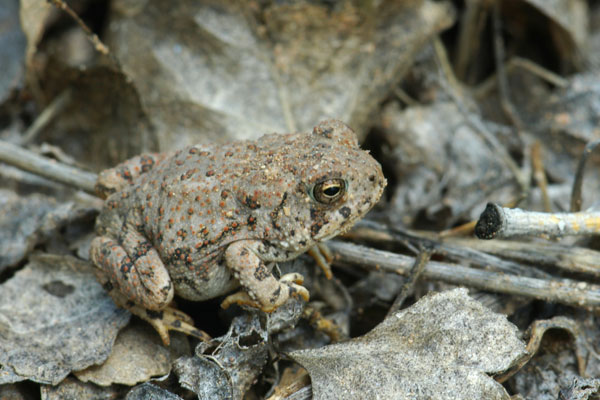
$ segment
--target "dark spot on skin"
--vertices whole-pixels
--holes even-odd
[[[316,209],[312,208],[310,208],[310,216],[311,220],[314,220],[318,218],[318,213]]]
[[[261,206],[258,202],[252,198],[252,196],[247,195],[244,200],[243,203],[249,208],[254,210],[260,208]]]
[[[188,179],[193,176],[196,171],[196,169],[191,169],[185,172],[185,173],[181,175],[180,180],[184,180]]]
[[[282,200],[281,201],[273,210],[270,214],[272,227],[276,230],[280,230],[281,228],[277,221],[279,214],[279,212],[283,209],[286,199],[287,201],[288,193],[284,192],[282,196]]]
[[[41,286],[43,289],[50,294],[56,297],[63,298],[70,294],[74,292],[75,288],[74,286],[65,283],[59,280],[55,280]]]
[[[295,229],[294,231],[293,228],[290,232],[290,234],[292,237],[296,235]]]
[[[247,256],[249,252],[247,248],[243,248],[240,252],[240,256],[245,257],[243,256]]]
[[[375,175],[370,175],[369,178],[368,178],[370,182],[374,182],[375,180]]]
[[[132,257],[134,262],[138,259],[146,255],[153,247],[151,243],[147,241],[143,241],[143,242],[138,243],[136,247],[133,249],[133,253]]]
[[[322,223],[318,222],[311,224],[311,235],[312,237],[316,236],[321,229],[323,225]]]
[[[341,208],[337,211],[345,218],[348,218],[351,214],[351,210],[349,207],[345,206]]]
[[[129,261],[130,262],[122,262],[120,267],[120,271],[122,272],[124,280],[127,280],[129,272],[130,272],[133,267],[133,263]]]
[[[155,163],[153,157],[149,156],[141,156],[140,161],[141,165],[142,165],[141,169],[142,173],[144,173],[150,171],[153,167]]]
[[[272,304],[279,298],[281,290],[281,286],[274,291],[269,300]]]
[[[146,310],[146,314],[149,318],[158,320],[162,320],[163,318],[163,312],[161,311],[150,310]]]
[[[181,326],[181,322],[180,320],[176,320],[170,325],[172,326],[176,328],[182,327]]]
[[[122,166],[116,168],[117,174],[117,175],[125,180],[130,183],[131,183],[133,179],[132,175],[129,170],[128,167]]]
[[[257,268],[256,268],[254,272],[254,276],[258,281],[262,281],[268,277],[270,275],[264,264],[260,263],[262,264]]]

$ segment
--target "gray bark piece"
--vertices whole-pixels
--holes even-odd
[[[73,370],[79,370],[104,361],[108,356],[118,332],[129,320],[130,315],[127,311],[117,308],[94,277],[90,264],[71,257],[51,256],[47,255],[32,258],[31,262],[0,287],[0,364],[10,367],[20,376],[40,383],[57,384]]]
[[[468,296],[466,289],[458,289],[424,297],[416,304],[391,316],[366,335],[343,343],[312,350],[302,350],[291,353],[291,357],[305,367],[311,376],[314,399],[471,399],[510,399],[502,386],[487,375],[506,370],[517,360],[525,354],[525,345],[519,337],[518,329],[507,321],[505,316],[490,311]]]

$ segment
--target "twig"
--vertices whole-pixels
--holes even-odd
[[[477,221],[473,220],[465,223],[461,225],[442,231],[439,234],[440,237],[448,237],[466,235],[471,235],[476,225]]]
[[[23,146],[30,143],[38,136],[39,132],[61,112],[69,103],[71,99],[71,89],[66,89],[53,99],[37,118],[24,134],[20,143]]]
[[[426,265],[429,261],[433,252],[432,248],[422,248],[421,250],[415,259],[413,267],[412,267],[407,280],[403,285],[398,296],[396,298],[394,302],[388,310],[387,315],[388,317],[401,309],[402,305],[412,290],[415,284],[421,275]]]
[[[542,339],[546,331],[550,329],[561,329],[567,331],[572,337],[574,341],[574,348],[578,367],[578,371],[581,376],[585,376],[585,371],[587,362],[585,355],[588,351],[586,349],[587,343],[583,334],[581,328],[577,322],[566,317],[560,316],[547,320],[539,320],[532,323],[526,333],[529,337],[529,341],[527,345],[527,355],[521,359],[512,367],[507,371],[499,375],[495,376],[496,381],[503,383],[517,372],[533,358],[542,343]]]
[[[523,174],[518,166],[507,151],[496,138],[487,128],[481,120],[472,116],[472,113],[467,110],[462,100],[443,79],[438,79],[440,85],[453,101],[463,116],[466,122],[474,131],[480,135],[484,141],[491,149],[497,153],[510,170],[522,191],[523,194],[528,193],[529,187],[528,179]]]
[[[408,106],[418,106],[419,102],[414,99],[407,93],[401,88],[397,85],[392,92],[398,97],[398,99]]]
[[[600,234],[600,212],[556,213],[547,213],[528,211],[516,208],[512,209],[502,207],[496,204],[488,203],[477,224],[475,231],[476,236],[481,239],[508,238],[518,236],[540,236],[555,237]]]
[[[479,49],[479,40],[482,36],[481,33],[485,25],[487,19],[488,9],[486,2],[479,0],[475,1],[465,1],[465,9],[459,27],[457,54],[454,64],[457,76],[464,81],[468,82],[472,81],[467,77],[468,73],[469,62],[473,59],[473,54]]]
[[[80,169],[63,164],[39,155],[20,147],[4,141],[0,141],[0,161],[17,167],[21,169],[58,182],[83,190],[89,193],[95,194],[94,188],[97,178],[96,174],[80,170]]]
[[[377,222],[366,220],[360,220],[350,234],[346,234],[345,237],[366,241],[388,244],[401,244],[405,246],[432,248],[435,253],[452,261],[469,263],[486,269],[509,274],[542,278],[549,278],[551,275],[535,267],[504,259],[492,254],[488,254],[476,247],[483,243],[478,240],[472,240],[469,246],[465,246],[455,240],[449,240],[430,233],[422,232],[417,233],[405,231],[397,228],[390,228]]]
[[[548,195],[547,185],[547,181],[542,159],[541,152],[541,144],[539,141],[535,141],[531,149],[531,158],[533,171],[533,175],[539,188],[540,188],[544,206],[544,212],[552,212],[551,206],[550,199]]]
[[[497,83],[499,91],[501,105],[504,112],[515,128],[520,141],[521,141],[520,133],[523,131],[523,123],[510,99],[509,88],[506,72],[504,66],[504,42],[502,37],[500,15],[500,2],[495,0],[492,10],[492,15],[494,42],[494,50],[497,78]]]
[[[438,280],[462,286],[467,286],[494,292],[523,296],[580,307],[600,307],[600,286],[587,283],[567,280],[532,278],[465,267],[461,265],[431,261],[427,263],[422,277],[432,280]],[[408,275],[414,263],[414,258],[354,244],[336,241],[329,241],[329,246],[336,254],[336,263],[364,266],[370,269],[392,272],[402,275]]]
[[[584,174],[586,165],[590,155],[600,144],[600,140],[596,140],[591,142],[586,145],[584,150],[579,160],[576,172],[571,195],[570,210],[572,212],[577,212],[581,210],[582,200],[582,187]]]
[[[516,68],[520,68],[530,73],[559,88],[564,88],[568,86],[569,82],[560,76],[536,64],[530,60],[514,56],[506,62],[504,67],[507,72],[511,72]],[[497,86],[498,74],[496,73],[488,78],[480,84],[477,87],[474,91],[474,96],[477,98],[481,98]]]
[[[460,84],[450,64],[446,50],[439,36],[434,36],[432,41],[435,57],[440,70],[443,75],[452,88],[456,90],[460,90]]]
[[[97,51],[105,55],[109,55],[110,52],[107,46],[103,44],[96,34],[94,34],[91,30],[85,23],[64,1],[60,0],[50,0],[53,5],[58,8],[64,11],[72,18],[76,21],[76,22],[86,34],[88,38],[92,43]]]
[[[570,273],[587,274],[600,278],[600,252],[588,248],[576,247],[555,242],[541,241],[522,241],[500,240],[483,241],[478,239],[466,238],[444,238],[444,244],[450,246],[463,247],[510,259],[514,262],[523,263],[540,267],[550,267],[557,268]]]

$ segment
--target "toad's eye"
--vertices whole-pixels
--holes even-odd
[[[345,180],[341,179],[330,179],[320,182],[316,183],[313,187],[310,193],[312,198],[316,201],[323,204],[331,204],[337,201],[342,198],[346,191],[346,184]]]

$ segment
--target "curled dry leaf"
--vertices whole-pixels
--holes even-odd
[[[196,357],[182,357],[175,363],[175,370],[182,386],[195,392],[199,399],[241,399],[267,362],[268,350],[268,334],[260,320],[259,313],[245,314],[234,319],[227,334],[214,340],[209,344],[201,343],[196,349]]]
[[[82,381],[94,383],[101,386],[108,386],[112,384],[120,384],[132,386],[138,383],[147,381],[152,377],[167,375],[171,370],[171,364],[179,356],[190,352],[185,337],[173,333],[170,348],[164,347],[158,335],[143,325],[131,324],[120,332],[113,346],[111,354],[103,364],[96,366],[92,366],[84,370],[75,372],[75,376]]]
[[[79,370],[104,361],[108,356],[118,332],[129,320],[129,312],[117,308],[94,277],[90,264],[72,257],[47,255],[33,258],[29,264],[0,286],[0,364],[12,369],[20,377],[42,383],[57,384],[73,370]]]
[[[469,297],[465,289],[458,289],[424,297],[416,304],[391,316],[366,335],[343,343],[312,350],[295,351],[289,355],[308,370],[312,381],[314,399],[428,399],[433,398],[456,399],[509,399],[510,397],[502,386],[489,376],[505,370],[526,354],[525,346],[519,337],[518,329],[507,321],[505,316],[491,312]]]

